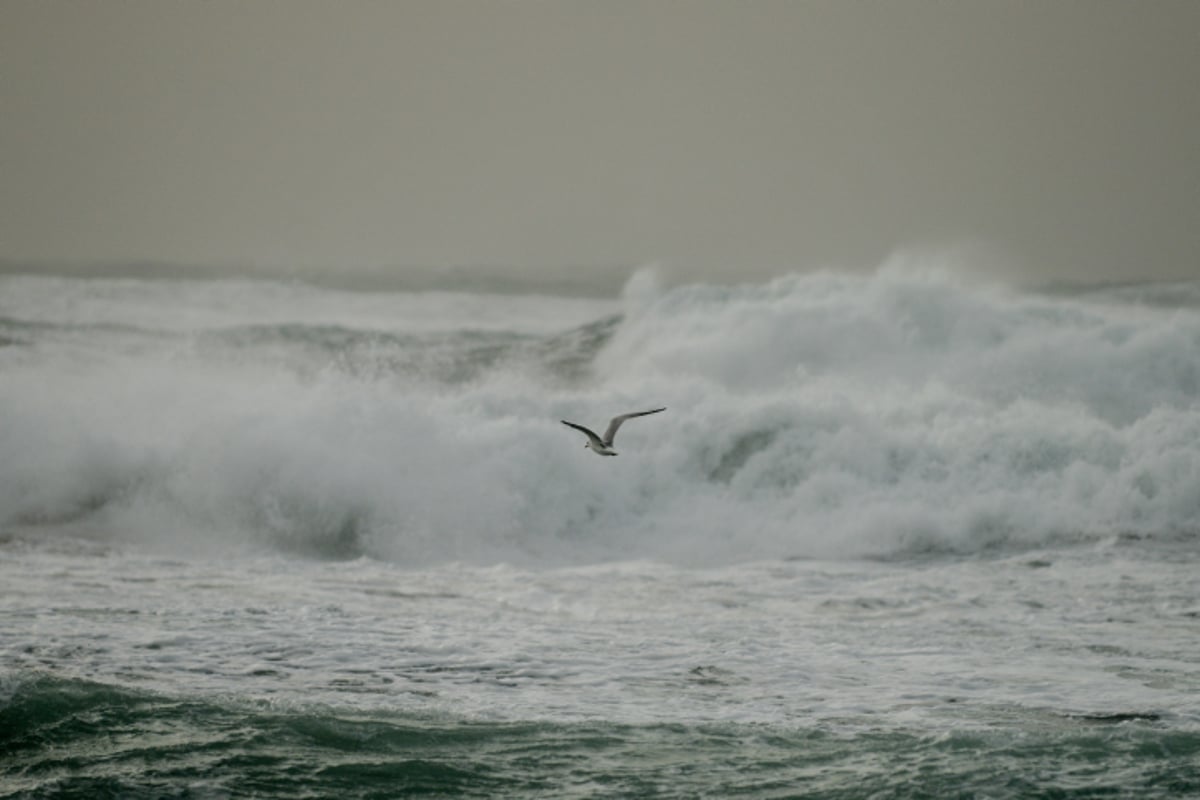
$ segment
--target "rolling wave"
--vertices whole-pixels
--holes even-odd
[[[7,537],[42,539],[54,533],[177,549],[263,548],[323,558],[374,557],[416,564],[442,561],[558,563],[637,558],[704,564],[756,559],[960,554],[1110,537],[1194,537],[1200,528],[1200,316],[1191,284],[1179,286],[1178,302],[1164,302],[1162,287],[1123,287],[1083,294],[1028,294],[966,284],[942,273],[890,266],[871,276],[793,275],[760,285],[657,288],[645,274],[632,278],[623,306],[543,297],[371,296],[234,281],[188,284],[21,279],[0,309],[0,451],[0,519]],[[667,405],[669,412],[622,428],[616,459],[594,459],[559,418],[601,425],[615,413],[648,404]]]

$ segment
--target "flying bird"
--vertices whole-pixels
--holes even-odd
[[[595,432],[581,425],[564,420],[560,420],[563,424],[580,431],[586,435],[588,440],[585,444],[585,448],[589,448],[598,455],[607,456],[615,456],[619,454],[611,449],[616,434],[621,425],[628,419],[658,413],[665,410],[665,407],[644,411],[627,413],[612,418],[603,437],[598,436]]]

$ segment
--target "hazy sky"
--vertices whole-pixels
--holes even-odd
[[[0,260],[140,261],[346,268],[516,264],[562,273],[582,265],[634,265],[658,259],[678,274],[752,278],[793,268],[874,266],[896,247],[972,243],[994,248],[1025,277],[1095,279],[1200,276],[1200,2],[1196,0],[794,0],[477,0],[105,0],[0,0]]]

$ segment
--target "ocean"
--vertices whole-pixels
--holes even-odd
[[[729,798],[1200,798],[1200,281],[1034,291],[1003,288],[909,262],[866,274],[806,273],[755,284],[660,286],[652,269],[634,273],[618,298],[456,291],[351,291],[291,281],[0,275],[0,797],[7,798]],[[662,406],[666,412],[625,423],[611,458],[597,458],[563,419],[602,429],[614,414]]]

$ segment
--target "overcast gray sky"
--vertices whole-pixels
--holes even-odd
[[[0,260],[134,261],[334,268],[519,264],[558,275],[581,266],[664,262],[679,276],[755,278],[791,269],[874,266],[897,247],[971,243],[993,249],[1024,278],[1103,280],[1200,276],[1200,3],[1195,0],[795,0],[545,0],[174,0],[0,0]]]

